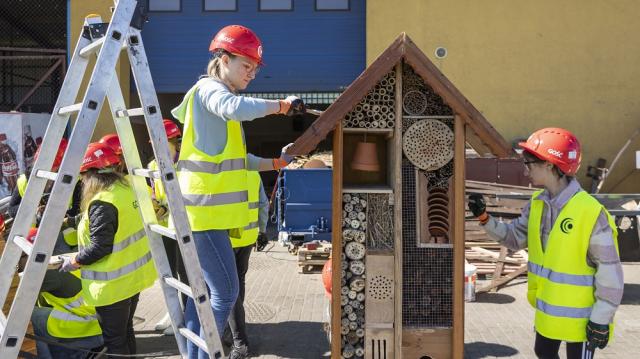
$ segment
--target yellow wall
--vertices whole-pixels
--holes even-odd
[[[367,0],[367,63],[371,62],[404,30],[426,54],[488,119],[508,141],[527,136],[536,129],[549,126],[567,127],[578,136],[584,147],[583,164],[579,174],[584,187],[592,182],[584,176],[588,165],[593,165],[598,157],[604,157],[610,164],[619,149],[640,123],[640,44],[637,40],[640,24],[637,20],[640,4],[632,0],[609,2],[590,0],[579,1],[463,0],[405,0],[399,1]],[[640,138],[636,138],[614,169],[604,187],[604,191],[627,192],[640,192],[640,170],[633,171],[635,151],[640,149]],[[434,50],[440,46],[447,47],[448,55],[443,59],[435,59]],[[633,173],[616,187],[611,188],[629,173]]]
[[[110,7],[114,4],[113,0],[93,0],[89,1],[83,0],[71,0],[69,7],[71,24],[70,22],[72,52],[74,50],[81,31],[85,16],[89,14],[99,14],[104,22],[110,21],[111,16]],[[130,72],[128,59],[126,59],[126,52],[121,52],[121,59],[116,67],[116,69],[123,92],[125,101],[129,106],[130,88]],[[113,121],[109,111],[108,102],[105,101],[94,133],[93,140],[97,140],[105,134],[115,132]],[[87,72],[83,81],[80,94],[77,101],[81,101],[91,73]],[[90,63],[88,69],[92,69],[95,62],[94,58]]]

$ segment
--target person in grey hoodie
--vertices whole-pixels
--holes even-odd
[[[283,148],[281,156],[272,160],[247,155],[242,123],[273,114],[295,115],[304,113],[304,103],[293,95],[283,100],[267,100],[240,96],[238,92],[245,89],[254,78],[262,63],[262,45],[260,39],[248,28],[238,25],[230,25],[217,32],[209,48],[213,55],[207,67],[207,73],[187,92],[182,103],[171,112],[184,126],[180,155],[176,164],[177,174],[203,275],[208,288],[218,332],[221,336],[238,295],[239,287],[234,253],[229,238],[229,231],[248,225],[247,170],[263,171],[283,168],[293,159],[286,153],[287,147]],[[194,302],[189,298],[185,310],[186,328],[202,336]],[[207,354],[190,341],[187,348],[189,358],[206,358]],[[230,357],[235,358],[247,357],[233,347]]]
[[[510,223],[502,223],[487,214],[485,202],[481,194],[469,195],[469,209],[477,217],[489,236],[508,248],[514,250],[529,248],[528,277],[528,300],[535,309],[535,353],[540,358],[548,359],[557,358],[561,342],[566,341],[567,358],[593,358],[595,348],[605,349],[612,333],[614,315],[621,301],[624,287],[623,273],[618,253],[616,225],[606,209],[595,199],[583,190],[574,177],[580,165],[581,151],[577,138],[569,131],[558,128],[544,128],[531,135],[527,141],[519,144],[523,149],[523,157],[531,183],[544,189],[536,192],[524,209],[521,216]]]

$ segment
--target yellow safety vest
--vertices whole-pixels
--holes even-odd
[[[16,184],[20,197],[23,198],[26,191],[27,183],[28,182],[27,178],[25,174],[21,174],[18,178],[17,180],[17,184]]]
[[[527,300],[536,309],[535,320],[535,329],[542,335],[548,338],[572,342],[586,342],[586,329],[595,301],[595,269],[587,264],[587,254],[592,231],[599,215],[605,209],[598,201],[584,191],[577,192],[566,204],[559,214],[552,228],[544,252],[542,248],[540,228],[544,202],[536,198],[542,191],[538,191],[532,196],[530,215],[528,225],[528,248],[529,252],[528,273],[528,287]],[[617,230],[612,218],[606,211],[614,237],[617,250]],[[613,323],[609,326],[613,333]]]
[[[57,297],[48,292],[41,292],[42,297],[52,308],[51,312],[47,320],[47,332],[54,337],[63,338],[80,338],[92,336],[101,335],[102,331],[97,318],[95,307],[86,304],[80,290],[77,294],[69,298],[63,298]],[[69,272],[79,278],[80,274],[78,271]]]
[[[227,135],[227,143],[221,154],[211,156],[194,147],[195,139],[193,117],[194,98],[197,87],[189,91],[182,146],[177,164],[177,175],[192,231],[221,230],[246,227],[248,220],[248,204],[246,158],[246,148],[240,122],[232,120],[226,121]],[[204,121],[209,119],[200,119]]]
[[[248,205],[249,211],[248,215],[249,219],[249,224],[240,230],[238,231],[231,231],[230,236],[232,247],[235,248],[245,247],[254,244],[257,240],[259,233],[259,201],[261,185],[261,178],[258,171],[248,171],[248,189],[249,201]]]
[[[92,264],[81,267],[81,275],[84,298],[88,304],[96,306],[105,306],[130,297],[153,285],[157,277],[142,219],[139,212],[136,198],[132,189],[129,185],[118,182],[110,188],[97,194],[92,198],[91,202],[98,200],[114,205],[118,211],[118,226],[114,239],[112,253]],[[78,227],[78,237],[80,250],[90,244],[88,211],[85,211]]]
[[[73,247],[78,246],[78,233],[76,229],[74,228],[67,228],[63,230],[62,231],[63,237],[65,242],[70,246]]]

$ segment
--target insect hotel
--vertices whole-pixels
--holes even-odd
[[[296,142],[290,153],[300,155],[310,152],[333,130],[333,175],[332,224],[333,232],[331,345],[333,358],[358,358],[381,359],[402,358],[419,359],[462,358],[464,342],[464,224],[465,216],[464,185],[465,150],[468,144],[481,155],[512,156],[512,149],[476,108],[470,103],[404,33],[400,35],[345,91],[312,125]]]

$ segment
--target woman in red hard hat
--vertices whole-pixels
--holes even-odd
[[[118,168],[120,159],[109,145],[93,143],[88,146],[80,170],[82,181],[82,217],[78,226],[79,253],[74,258],[65,258],[60,270],[69,272],[80,268],[82,287],[82,296],[87,304],[95,306],[108,354],[136,354],[136,348],[132,320],[137,305],[140,291],[153,285],[156,278],[156,272],[133,189]]]
[[[578,139],[569,131],[559,128],[544,128],[533,133],[526,142],[519,143],[532,185],[544,188],[534,193],[531,200],[523,210],[522,215],[508,224],[500,222],[487,214],[485,201],[480,194],[469,195],[469,207],[491,237],[512,250],[528,248],[529,254],[527,299],[535,309],[535,353],[540,358],[557,358],[561,342],[566,341],[567,358],[592,358],[596,348],[604,349],[612,332],[614,315],[621,301],[624,283],[617,247],[617,233],[615,223],[603,205],[582,189],[574,177],[580,167],[581,149]]]
[[[184,124],[183,139],[177,166],[177,174],[205,280],[210,290],[211,301],[219,335],[221,335],[238,294],[238,278],[228,231],[248,226],[247,170],[262,171],[276,169],[286,165],[292,158],[284,153],[277,159],[263,159],[247,154],[241,123],[273,114],[295,115],[304,113],[304,106],[301,100],[292,96],[282,100],[268,100],[246,97],[239,95],[253,80],[263,64],[263,51],[262,42],[252,30],[240,25],[231,25],[223,28],[214,37],[209,47],[212,57],[207,67],[207,72],[186,94],[182,103],[172,111],[173,116]],[[194,304],[190,298],[187,304],[185,316],[187,327],[196,333],[200,331]],[[246,356],[246,348],[233,349],[230,358],[241,358]],[[189,357],[194,358],[198,356],[198,347],[188,342]]]

